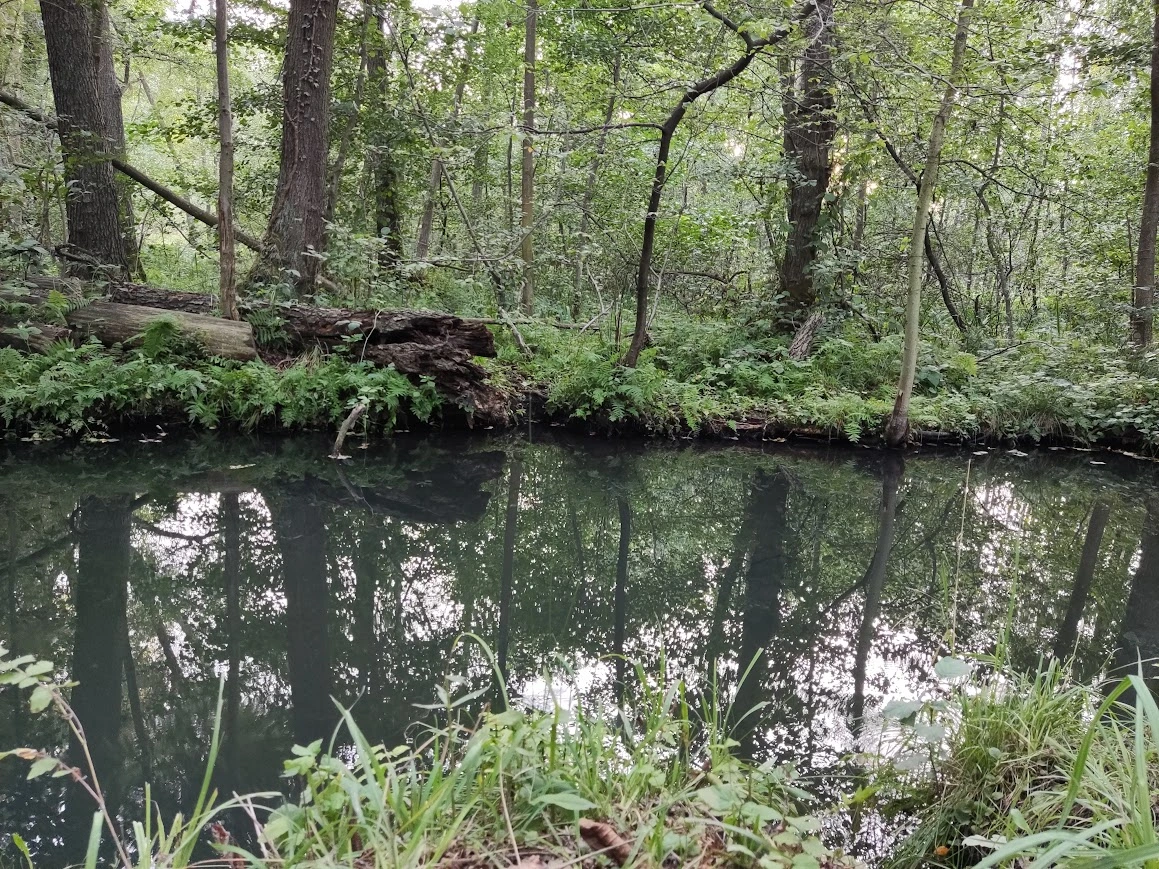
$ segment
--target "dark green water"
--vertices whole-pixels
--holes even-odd
[[[793,760],[822,792],[841,792],[843,761],[889,699],[925,696],[938,687],[931,670],[952,624],[961,650],[992,651],[1007,624],[1013,662],[1030,669],[1044,655],[1072,653],[1084,677],[1159,650],[1159,465],[1085,453],[891,455],[843,449],[635,447],[595,440],[553,440],[537,434],[530,440],[405,440],[360,451],[343,467],[327,459],[323,441],[222,439],[82,447],[11,445],[0,451],[0,644],[56,662],[62,674],[81,682],[73,696],[109,798],[131,816],[147,779],[165,812],[191,804],[200,780],[219,679],[226,677],[225,747],[219,783],[241,791],[274,788],[290,744],[330,735],[336,715],[331,697],[348,706],[372,738],[399,744],[444,673],[462,673],[484,685],[488,668],[478,648],[451,650],[457,636],[472,631],[494,647],[516,694],[543,704],[546,671],[574,670],[573,691],[611,700],[634,687],[621,655],[654,665],[663,654],[671,671],[702,686],[714,668],[740,708],[768,703],[744,747],[755,754]],[[62,864],[87,834],[91,811],[48,778],[26,783],[19,763],[0,762],[0,858],[13,831],[31,842],[46,866]],[[0,746],[67,747],[63,731],[50,717],[31,717],[10,691],[0,697]],[[883,831],[862,828],[850,840],[870,852]],[[737,675],[764,649],[739,689]]]

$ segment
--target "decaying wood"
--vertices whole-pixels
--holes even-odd
[[[609,824],[581,818],[579,822],[579,828],[581,836],[586,844],[595,851],[602,852],[619,866],[624,866],[630,858],[632,853],[632,846]]]
[[[335,459],[348,459],[349,457],[342,454],[343,447],[350,430],[367,409],[367,404],[364,402],[356,405],[341,425],[338,431],[330,458]]]
[[[71,339],[72,334],[70,330],[63,327],[45,324],[30,324],[27,328],[30,332],[16,331],[9,331],[0,324],[0,347],[14,348],[22,351],[42,353],[47,351],[52,344],[62,340],[67,341]]]
[[[94,300],[82,304],[64,316],[68,328],[44,333],[53,336],[41,347],[39,342],[30,342],[27,349],[41,351],[54,340],[61,338],[83,339],[91,336],[108,345],[132,342],[157,320],[164,318],[175,322],[182,332],[200,344],[207,354],[244,361],[256,359],[258,354],[252,328],[249,323],[223,320],[215,316],[100,300]],[[0,290],[0,299],[24,303],[45,303],[53,290],[59,290],[78,302],[75,283],[51,279],[47,281],[32,279],[24,290]]]
[[[68,314],[65,321],[81,336],[94,336],[104,344],[131,343],[152,324],[162,319],[170,319],[178,325],[183,333],[195,339],[209,355],[244,361],[257,359],[257,349],[252,328],[249,323],[163,309],[101,301],[92,301]]]
[[[219,319],[215,298],[207,294],[186,293],[127,283],[103,286],[104,301],[87,303],[78,313],[97,305],[96,311],[108,311],[107,304],[132,309],[172,312],[184,324],[182,317],[195,317],[193,324],[208,320],[219,327],[238,326],[253,333],[248,318],[264,317],[275,325],[265,327],[277,336],[265,350],[282,356],[317,349],[327,353],[339,348],[353,358],[380,366],[390,365],[417,382],[421,378],[430,378],[439,392],[467,412],[472,425],[498,425],[507,421],[507,397],[488,382],[488,374],[473,358],[496,356],[494,337],[485,324],[438,312],[356,310],[298,305],[278,306],[239,304],[242,322]],[[45,276],[36,276],[26,279],[27,293],[21,301],[44,302],[53,289],[78,299],[81,287],[78,283]]]
[[[796,361],[802,361],[808,358],[811,353],[817,333],[825,321],[824,313],[818,310],[814,310],[797,331],[789,349],[789,358]]]

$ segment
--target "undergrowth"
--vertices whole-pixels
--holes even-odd
[[[29,776],[58,775],[72,779],[88,792],[95,806],[85,867],[97,865],[102,839],[112,844],[113,864],[120,869],[162,865],[179,869],[192,865],[195,849],[211,840],[220,855],[217,865],[263,867],[473,867],[622,866],[694,865],[805,869],[852,867],[858,863],[826,848],[818,837],[821,821],[800,811],[807,794],[795,788],[789,770],[769,763],[756,765],[739,760],[723,723],[730,718],[715,695],[693,709],[684,682],[669,679],[663,667],[654,675],[638,670],[637,701],[624,709],[564,708],[556,701],[546,711],[512,702],[502,681],[467,692],[464,679],[450,679],[437,689],[437,723],[418,726],[413,743],[397,748],[371,744],[347,710],[340,709],[342,723],[330,745],[297,746],[285,764],[286,776],[300,783],[300,797],[267,810],[269,793],[218,803],[208,770],[194,811],[184,818],[133,821],[131,841],[121,839],[122,819],[114,818],[103,801],[89,756],[75,768],[42,749],[19,748],[0,753],[31,762]],[[83,745],[83,732],[49,663],[26,658],[7,659],[0,648],[0,683],[29,691],[32,712],[52,710],[65,719]],[[257,830],[257,846],[244,851],[220,821],[228,808],[237,808]],[[495,699],[495,708],[472,714],[485,694]],[[220,737],[216,726],[209,755],[211,769]],[[20,839],[16,840],[32,868],[36,857]]]

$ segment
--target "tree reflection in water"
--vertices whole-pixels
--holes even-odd
[[[575,690],[610,705],[636,690],[632,659],[654,667],[661,658],[699,690],[716,679],[733,701],[733,722],[746,753],[795,761],[804,772],[823,775],[875,730],[883,702],[927,690],[951,620],[960,649],[992,650],[1014,597],[1011,660],[1029,669],[1046,655],[1074,658],[1083,676],[1159,654],[1159,525],[1151,466],[1058,453],[1025,458],[870,454],[845,450],[639,449],[575,441],[404,440],[368,450],[341,468],[316,441],[254,442],[224,439],[158,446],[131,445],[52,451],[21,447],[1,457],[5,516],[0,541],[3,640],[15,650],[51,659],[80,684],[72,695],[109,796],[128,816],[138,811],[146,776],[163,811],[188,807],[198,787],[220,678],[225,678],[224,746],[217,784],[226,791],[274,788],[290,744],[330,738],[337,720],[335,701],[349,706],[371,738],[398,744],[444,674],[455,671],[484,686],[491,672],[479,648],[453,643],[465,631],[491,643],[514,697],[541,684],[543,670],[575,673]],[[26,782],[17,767],[0,765],[0,830],[23,830],[46,860],[74,855],[91,809],[57,781]],[[0,745],[37,744],[76,752],[59,725],[4,702]]]

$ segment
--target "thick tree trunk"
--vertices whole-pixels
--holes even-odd
[[[70,271],[79,276],[88,277],[104,273],[114,276],[128,274],[130,266],[121,229],[120,200],[112,166],[107,155],[105,133],[109,128],[99,75],[97,34],[103,7],[76,0],[40,0],[46,47],[64,163],[64,173],[67,186],[66,203]]]
[[[228,52],[228,0],[215,0],[215,43],[218,107],[219,155],[218,227],[219,251],[219,300],[222,316],[231,320],[239,320],[235,283],[235,253],[232,200],[234,164],[233,124],[229,81]]]
[[[778,264],[779,285],[790,317],[800,316],[816,303],[818,290],[811,268],[818,255],[817,229],[829,184],[831,171],[830,149],[836,133],[835,101],[832,89],[831,26],[834,0],[818,0],[809,21],[816,19],[817,35],[802,55],[796,83],[784,96],[784,154],[791,166],[788,172],[788,220],[790,229],[783,254]]]
[[[257,351],[252,328],[249,323],[155,308],[100,301],[93,301],[67,314],[65,319],[78,337],[93,336],[105,344],[132,343],[152,324],[164,318],[175,321],[183,333],[199,343],[207,354],[245,361],[257,359]]]
[[[1152,340],[1156,263],[1156,237],[1159,232],[1159,0],[1153,0],[1153,36],[1151,52],[1150,89],[1150,141],[1138,248],[1130,332],[1132,341],[1139,346],[1149,346]]]
[[[964,63],[970,15],[975,0],[962,0],[956,27],[950,71],[939,110],[933,122],[924,169],[920,179],[918,196],[908,255],[908,282],[902,367],[894,408],[886,425],[885,438],[888,446],[901,446],[906,441],[909,431],[909,410],[915,378],[920,336],[921,297],[923,250],[938,177],[945,133],[958,93],[957,83]]]
[[[312,294],[320,269],[319,256],[325,249],[324,212],[330,102],[330,81],[338,0],[291,0],[283,76],[283,119],[278,176],[270,218],[263,242],[264,251],[247,282],[292,283],[298,296]]]
[[[523,262],[521,297],[521,310],[528,316],[532,315],[534,303],[534,256],[532,235],[534,222],[534,151],[532,133],[535,128],[536,94],[536,60],[538,5],[537,0],[527,0],[523,68],[523,104],[521,182],[521,258]]]
[[[80,504],[76,523],[77,561],[73,591],[76,619],[70,677],[78,683],[71,694],[71,704],[84,729],[87,748],[98,781],[114,814],[123,782],[116,780],[123,769],[123,752],[120,741],[127,601],[127,581],[132,553],[130,535],[132,509],[129,495],[89,499]],[[93,808],[89,795],[76,786],[70,789],[67,805],[67,850],[80,861],[91,823]],[[69,761],[88,775],[83,746],[73,734],[69,746]]]
[[[122,86],[117,77],[114,56],[114,37],[107,3],[103,0],[91,7],[96,31],[94,35],[98,83],[105,123],[103,134],[106,153],[123,160],[126,155],[126,141],[122,103]],[[114,175],[118,193],[118,206],[120,226],[126,258],[130,273],[136,279],[145,279],[140,265],[136,226],[132,201],[134,186],[128,179],[120,175]]]

